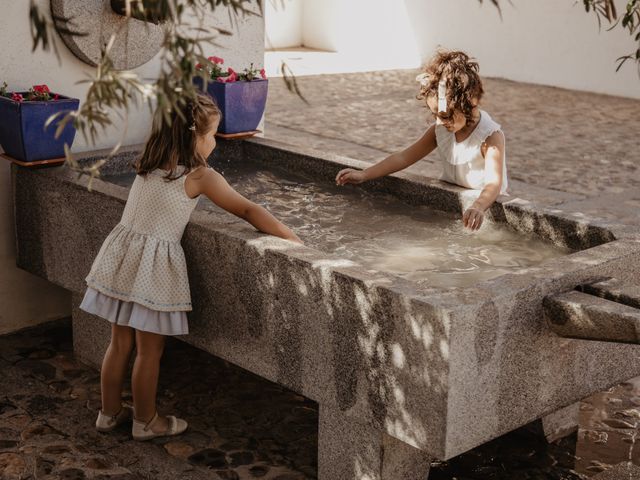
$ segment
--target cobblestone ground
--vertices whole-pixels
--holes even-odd
[[[43,325],[0,337],[0,480],[80,480],[84,479],[117,480],[165,479],[300,480],[315,479],[317,474],[317,404],[179,341],[169,341],[163,357],[158,398],[159,410],[186,418],[191,427],[181,436],[142,443],[131,440],[129,424],[107,434],[95,432],[94,421],[100,404],[98,371],[76,361],[73,357],[70,322],[66,320]],[[433,464],[429,480],[582,480],[626,459],[640,464],[640,449],[634,449],[639,430],[640,378],[582,401],[579,433],[549,445],[534,425],[528,425],[451,460]],[[126,388],[124,400],[131,401],[130,391]]]
[[[169,342],[162,362],[158,401],[159,412],[187,418],[190,429],[179,437],[156,439],[146,443],[133,441],[130,436],[130,424],[107,434],[97,432],[93,425],[100,405],[100,373],[73,358],[70,321],[49,324],[15,334],[0,337],[0,478],[4,480],[47,479],[79,480],[86,479],[118,480],[159,479],[223,479],[304,480],[317,477],[317,409],[313,402],[177,341]],[[132,401],[127,384],[124,401]]]
[[[566,193],[563,200],[575,202],[571,206],[591,214],[601,213],[603,218],[631,217],[637,223],[637,210],[640,205],[640,100],[636,100],[520,83],[498,79],[485,79],[485,96],[482,107],[503,127],[507,140],[507,159],[513,194],[529,199],[547,200],[548,194],[540,196],[539,187]],[[402,70],[396,71],[299,77],[297,81],[309,105],[288,92],[281,78],[271,79],[265,130],[266,137],[288,143],[310,147],[367,161],[377,161],[409,144],[421,136],[427,125],[427,111],[415,97],[417,90],[415,76],[419,71]],[[436,177],[441,173],[433,153],[432,154],[411,168],[411,172]],[[599,199],[595,206],[592,200],[583,206],[579,201]],[[602,210],[599,206],[604,202],[609,206]],[[621,204],[626,211],[619,214]],[[558,203],[558,197],[553,197],[553,203]]]

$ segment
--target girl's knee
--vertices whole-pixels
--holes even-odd
[[[164,349],[165,342],[165,338],[163,335],[136,330],[136,347],[138,356],[149,357],[161,357]]]
[[[132,328],[114,324],[112,327],[112,332],[110,344],[111,348],[115,349],[120,352],[130,353],[133,348],[134,344],[134,331]]]

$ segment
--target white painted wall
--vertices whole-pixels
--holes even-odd
[[[37,52],[31,53],[32,44],[28,21],[29,2],[3,0],[0,15],[1,28],[0,35],[0,82],[7,81],[10,90],[23,90],[37,84],[47,84],[54,91],[83,99],[86,93],[86,85],[76,83],[94,70],[73,56],[63,43],[59,40],[60,64],[53,53]],[[10,169],[8,162],[0,163],[0,334],[12,330],[51,319],[70,315],[70,300],[67,292],[15,267],[14,225],[12,215]],[[209,55],[217,55],[225,58],[225,64],[242,70],[252,62],[257,65],[262,65],[264,60],[264,23],[262,17],[249,16],[239,21],[237,30],[231,25],[228,13],[223,7],[216,14],[209,16],[208,21],[233,31],[233,37],[219,37],[220,48],[211,51]],[[130,145],[144,142],[149,132],[151,114],[145,106],[131,112],[127,128],[120,122],[99,139],[96,145],[89,145],[77,134],[72,150],[77,152],[114,146],[124,133],[124,145]],[[158,57],[135,70],[144,78],[154,78],[159,70]],[[46,12],[49,8],[49,0],[37,0]]]
[[[317,58],[331,71],[358,71],[397,68],[413,68],[428,60],[438,46],[466,51],[479,60],[482,75],[588,91],[640,98],[640,79],[636,66],[630,61],[616,74],[616,58],[627,53],[634,52],[637,44],[627,32],[619,27],[611,31],[599,31],[595,15],[586,13],[581,3],[574,0],[520,0],[502,1],[503,19],[488,0],[482,4],[477,0],[282,0],[296,12],[288,16],[286,21],[272,24],[272,17],[267,14],[267,32],[277,29],[282,38],[288,28],[295,33],[289,43],[313,48],[338,52],[336,59]],[[616,0],[621,13],[627,0]],[[302,29],[301,38],[298,16],[302,8]]]
[[[467,51],[479,60],[482,75],[588,91],[640,98],[640,79],[636,68],[631,62],[616,74],[615,58],[635,50],[634,43],[628,33],[620,28],[599,31],[595,15],[585,13],[582,3],[571,0],[512,0],[512,5],[503,0],[503,20],[488,0],[482,5],[476,0],[404,0],[414,27],[423,60],[428,60],[438,45]],[[619,11],[623,11],[625,0],[618,0]]]
[[[265,9],[266,29],[265,36],[265,47],[268,49],[274,49],[294,47],[300,47],[303,43],[302,31],[303,23],[303,0],[267,0],[264,7]]]
[[[420,65],[420,52],[407,11],[402,0],[268,0],[266,11],[266,48],[283,48],[301,46],[308,48],[334,52],[339,54],[331,61],[347,69],[341,71],[357,71],[414,68]],[[330,71],[334,70],[330,62],[327,67]]]

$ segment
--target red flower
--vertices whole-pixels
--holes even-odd
[[[58,100],[59,98],[59,94],[55,94],[53,98],[53,100]]]
[[[217,77],[217,81],[221,83],[232,83],[237,81],[238,79],[236,72],[230,69],[231,71],[229,75],[225,77]]]
[[[228,72],[231,76],[231,74],[235,74],[236,72],[232,69],[234,68],[228,67]]]
[[[198,63],[198,65],[197,63],[195,67],[196,69],[197,70],[202,70],[203,67],[202,64]]]
[[[224,60],[222,58],[215,56],[210,56],[212,57],[208,57],[208,60],[213,63],[216,64],[224,64]]]
[[[260,74],[263,79],[267,79],[266,72],[264,68],[260,70]]]
[[[50,93],[50,91],[47,85],[45,84],[41,85],[35,85],[33,88],[34,91],[38,93],[44,94],[45,93]]]
[[[18,93],[12,93],[11,98],[14,101],[19,102],[23,102],[24,99],[22,95]]]

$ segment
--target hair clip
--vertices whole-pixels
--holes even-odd
[[[429,74],[425,73],[422,73],[416,76],[416,81],[422,85],[423,86],[427,86],[429,81]]]
[[[194,122],[189,128],[189,130],[194,131],[196,130],[196,126]]]
[[[448,110],[447,105],[446,92],[447,94],[446,81],[445,79],[439,81],[438,88],[438,113],[442,112],[446,112]]]

